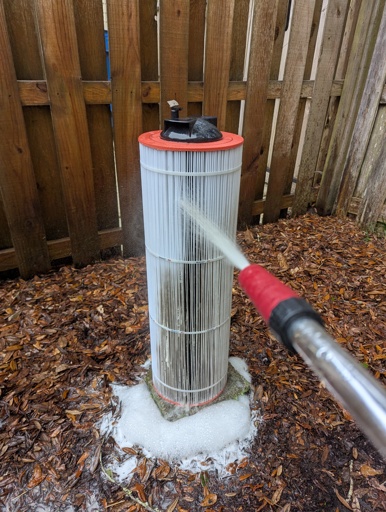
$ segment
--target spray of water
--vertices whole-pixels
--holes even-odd
[[[218,248],[235,267],[241,270],[249,266],[249,262],[235,243],[235,242],[226,235],[210,220],[205,216],[197,206],[188,200],[185,199],[180,201],[180,205],[184,212],[189,215],[198,228],[200,229],[207,239],[211,243]]]

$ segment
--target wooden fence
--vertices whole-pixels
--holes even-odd
[[[356,215],[364,226],[373,227],[378,220],[385,222],[386,175],[385,160],[385,0],[110,0],[106,1],[108,20],[104,19],[102,0],[0,0],[0,191],[0,272],[17,267],[24,278],[49,270],[53,260],[71,256],[75,265],[84,265],[100,257],[100,250],[121,246],[125,257],[144,253],[138,147],[137,138],[142,132],[159,128],[168,111],[167,100],[177,99],[187,115],[217,114],[220,129],[241,133],[245,138],[239,212],[240,227],[255,221],[274,222],[291,208],[293,214],[303,213],[313,203],[322,214]],[[105,25],[108,29],[110,78],[106,62]]]

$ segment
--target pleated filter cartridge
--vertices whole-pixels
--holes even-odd
[[[236,231],[243,139],[239,135],[217,131],[215,118],[178,118],[178,107],[173,106],[171,120],[166,120],[164,130],[144,133],[139,138],[145,236],[151,349],[151,372],[148,384],[161,410],[165,415],[165,406],[179,407],[189,413],[204,405],[214,402],[221,396],[230,380],[237,380],[237,390],[246,384],[228,373],[231,304],[232,296],[233,268],[220,251],[208,241],[181,206],[185,202],[191,203],[231,238],[235,238]]]

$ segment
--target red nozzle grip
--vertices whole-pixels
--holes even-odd
[[[258,265],[252,264],[242,270],[239,275],[239,282],[242,288],[252,301],[268,325],[271,313],[276,306],[281,302],[290,298],[299,298],[299,295],[262,267]]]

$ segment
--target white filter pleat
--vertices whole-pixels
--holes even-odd
[[[153,381],[154,387],[161,396],[171,402],[188,407],[209,402],[221,393],[226,383],[229,352],[230,318],[233,275],[233,268],[216,247],[210,244],[180,206],[181,200],[187,200],[198,206],[203,213],[231,238],[235,238],[236,230],[242,147],[216,151],[163,151],[140,144],[140,150],[146,253]]]

